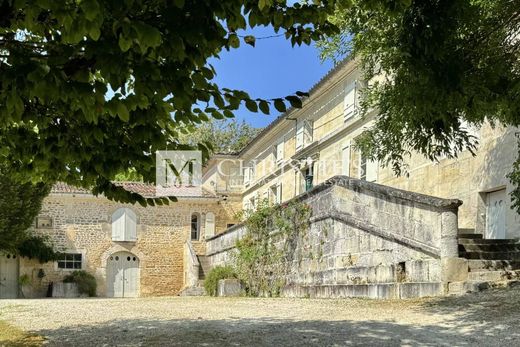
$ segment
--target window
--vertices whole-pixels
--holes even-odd
[[[282,140],[281,142],[276,145],[275,145],[273,154],[274,154],[275,161],[276,163],[280,163],[283,159],[284,153],[284,143]]]
[[[214,213],[210,212],[208,212],[207,214],[206,212],[205,225],[205,237],[207,238],[211,237],[215,235],[215,217]]]
[[[362,180],[366,180],[366,176],[367,162],[366,158],[364,155],[360,154],[360,158],[359,173],[359,178]]]
[[[365,180],[371,182],[375,182],[377,179],[378,163],[375,161],[367,160],[367,158],[361,154],[360,154],[359,177],[361,180]]]
[[[245,186],[248,186],[254,179],[254,168],[252,167],[245,167],[243,170],[244,178],[244,182]]]
[[[82,254],[80,253],[62,253],[59,258],[57,262],[57,265],[59,269],[82,269]]]
[[[191,217],[191,240],[199,240],[200,230],[200,215],[197,213],[193,213]]]
[[[137,216],[131,209],[127,208],[121,208],[116,210],[112,216],[112,240],[114,241],[133,242],[137,240],[137,230],[136,232]]]
[[[356,112],[356,82],[354,81],[350,83],[345,87],[344,106],[344,120],[346,121],[354,116]]]
[[[312,165],[308,166],[301,170],[300,179],[300,191],[301,193],[306,192],[312,189],[313,187],[313,170]]]
[[[296,150],[298,150],[304,148],[304,147],[312,142],[312,136],[313,130],[312,121],[308,120],[303,120],[298,123],[296,133]]]
[[[282,187],[281,182],[270,187],[269,196],[269,201],[272,203],[276,204],[280,204],[282,199]]]
[[[39,216],[36,220],[36,224],[37,228],[52,228],[53,223],[52,222],[52,218],[50,217],[43,217]]]
[[[352,142],[348,141],[344,144],[344,146],[342,150],[342,175],[349,176],[350,176],[350,163],[351,147],[351,143]]]

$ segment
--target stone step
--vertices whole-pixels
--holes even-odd
[[[197,286],[195,287],[190,287],[186,288],[179,293],[179,296],[205,296],[206,294],[205,289]]]
[[[520,281],[515,279],[511,280],[487,281],[475,281],[457,282],[453,282],[449,283],[448,288],[448,294],[452,294],[459,295],[467,293],[475,292],[479,292],[493,288],[504,288],[518,286],[520,283]]]
[[[463,245],[468,244],[484,245],[489,244],[503,245],[503,244],[507,245],[508,244],[520,244],[520,240],[518,239],[478,239],[462,238],[458,238],[458,243]]]
[[[492,282],[517,279],[516,280],[520,279],[520,270],[505,271],[504,270],[500,271],[476,271],[468,273],[468,281],[488,281]]]
[[[470,292],[479,292],[490,288],[491,286],[489,282],[485,281],[465,281],[463,282],[450,282],[448,285],[448,294],[461,295]]]
[[[496,252],[492,251],[488,252],[484,251],[471,251],[469,252],[459,252],[460,257],[468,259],[472,259],[495,260],[516,260],[520,261],[520,252],[504,252],[498,251]]]
[[[458,248],[460,252],[520,252],[520,243],[489,243],[483,244],[465,243],[463,244],[459,244]]]
[[[468,260],[468,267],[470,272],[479,271],[488,271],[507,270],[512,271],[510,270],[515,270],[520,269],[520,261],[496,260]]]
[[[462,234],[458,234],[458,238],[461,239],[482,239],[483,237],[483,235],[482,234],[468,233],[460,233]]]
[[[444,295],[444,287],[442,283],[438,282],[405,282],[402,283],[357,284],[329,285],[313,285],[309,286],[301,285],[290,285],[285,287],[282,292],[282,296],[287,297],[333,298],[346,298],[353,297],[379,299],[415,298]]]

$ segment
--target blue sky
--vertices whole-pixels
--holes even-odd
[[[243,90],[249,93],[252,98],[268,98],[283,97],[299,90],[307,91],[333,67],[332,63],[328,61],[322,64],[319,59],[317,50],[314,45],[309,46],[303,45],[292,48],[290,42],[282,36],[265,39],[258,39],[254,48],[241,42],[240,48],[221,52],[220,58],[211,61],[217,72],[216,82],[219,86]],[[252,113],[243,108],[236,112],[236,119],[243,120],[256,127],[264,127],[280,114],[273,108],[269,116],[262,113]],[[258,38],[275,34],[271,28],[256,28],[246,34],[253,34]]]

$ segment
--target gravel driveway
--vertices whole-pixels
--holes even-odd
[[[25,330],[46,336],[49,346],[237,346],[243,345],[286,346],[376,345],[381,346],[397,346],[408,345],[435,346],[439,345],[464,346],[520,345],[520,289],[497,290],[461,297],[396,301],[380,301],[356,299],[332,300],[223,298],[189,297],[124,299],[70,299],[0,300],[0,318]]]

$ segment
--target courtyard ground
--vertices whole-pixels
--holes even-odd
[[[520,345],[520,287],[490,291],[459,297],[382,301],[359,299],[328,300],[183,297],[126,299],[70,299],[0,300],[0,345],[39,346],[42,341],[34,336],[39,334],[49,346],[300,346],[309,345],[322,346],[345,345],[409,346],[469,346]],[[21,336],[23,345],[1,332],[7,321],[13,332]]]

